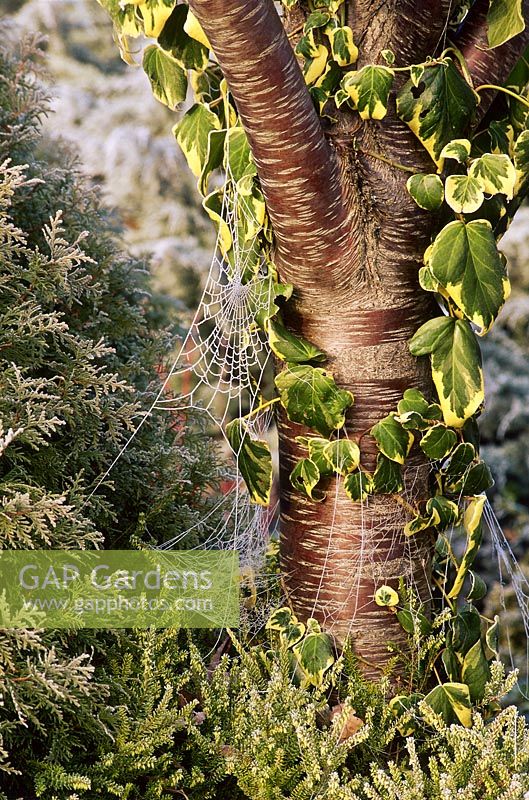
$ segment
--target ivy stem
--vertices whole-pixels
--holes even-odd
[[[252,410],[247,414],[245,416],[241,417],[239,421],[243,421],[248,419],[254,416],[260,412],[280,401],[280,397],[276,397],[262,404],[261,404],[256,408]]]
[[[502,92],[512,97],[524,105],[529,109],[529,101],[512,91],[504,87],[499,86],[492,84],[483,84],[478,87],[474,90],[478,93],[483,90],[491,89],[497,91]]]
[[[386,163],[393,167],[401,170],[407,172],[414,174],[419,174],[421,171],[394,161],[380,154],[375,153],[371,151],[360,148],[355,148],[360,152]]]
[[[397,504],[401,505],[408,513],[414,517],[418,514],[418,510],[411,505],[398,494],[393,494],[393,498]]]

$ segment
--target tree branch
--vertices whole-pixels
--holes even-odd
[[[520,34],[499,47],[490,50],[487,41],[487,24],[486,19],[489,4],[488,0],[477,0],[469,13],[466,21],[456,43],[458,47],[464,55],[470,74],[476,85],[483,83],[501,85],[505,82],[516,63],[529,43],[529,0],[523,0],[523,16],[527,23],[526,29]],[[488,110],[496,95],[493,90],[488,90],[480,94],[481,102],[478,111],[478,118],[482,119]]]
[[[343,194],[337,157],[327,141],[294,54],[272,0],[190,0],[190,6],[204,28],[230,88],[249,139],[272,222],[277,244],[276,255],[282,278],[293,282],[303,290],[316,293],[319,287],[316,277],[325,268],[326,280],[344,269],[344,259],[350,251],[350,220]]]

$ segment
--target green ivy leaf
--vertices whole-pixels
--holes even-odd
[[[198,186],[200,193],[205,196],[208,192],[208,186],[211,173],[221,165],[223,160],[224,146],[226,132],[223,128],[222,130],[212,129],[208,133],[207,151],[205,159],[199,179]]]
[[[411,176],[408,180],[406,185],[408,191],[418,206],[423,209],[429,211],[435,211],[441,206],[444,198],[444,193],[443,184],[439,176],[435,174],[417,174]]]
[[[443,470],[451,479],[458,478],[467,473],[476,456],[476,450],[473,444],[465,442],[458,445],[452,453],[450,460]]]
[[[330,477],[333,473],[333,469],[324,453],[325,448],[329,445],[329,439],[318,437],[296,437],[297,441],[304,444],[308,449],[310,458],[318,467],[321,477]]]
[[[295,489],[305,494],[311,499],[317,502],[322,501],[326,496],[324,492],[319,492],[315,495],[314,491],[321,478],[320,472],[316,464],[308,458],[304,458],[297,463],[290,474],[290,482]]]
[[[420,446],[423,451],[430,459],[437,460],[443,460],[453,449],[457,443],[457,436],[454,431],[441,424],[436,424],[429,429],[423,436],[420,442]]]
[[[363,502],[373,491],[373,480],[371,476],[361,470],[357,470],[346,475],[344,482],[344,488],[347,495],[353,502]]]
[[[472,571],[469,571],[470,587],[467,597],[467,601],[480,601],[487,593],[487,585],[483,579],[476,573]]]
[[[420,391],[414,388],[405,390],[403,397],[398,403],[396,419],[404,428],[422,430],[428,427],[430,421],[443,417],[440,408],[435,404],[429,404]]]
[[[281,402],[291,421],[306,425],[324,436],[328,436],[335,430],[343,427],[345,420],[345,411],[355,402],[351,392],[338,388],[331,374],[324,370],[307,365],[289,365],[275,379],[275,383],[280,395]]]
[[[346,439],[334,440],[328,443],[323,450],[323,454],[334,472],[344,476],[356,469],[359,465],[360,461],[360,449],[356,443]]]
[[[399,116],[420,140],[438,166],[442,165],[441,152],[444,146],[462,134],[468,126],[479,101],[478,96],[460,74],[452,60],[448,58],[441,62],[425,68],[418,87],[410,80],[402,88],[397,97],[397,111]],[[417,97],[417,89],[422,89]]]
[[[490,667],[483,650],[481,639],[472,646],[464,657],[461,674],[462,681],[469,687],[471,700],[475,703],[480,702],[483,698],[486,684],[490,678]]]
[[[405,459],[409,453],[414,441],[414,437],[412,433],[404,428],[396,418],[396,414],[392,413],[372,427],[370,433],[376,439],[379,450],[388,458],[400,464],[404,464]]]
[[[525,28],[522,6],[522,0],[489,0],[489,8],[487,16],[487,35],[489,47],[494,48],[501,45],[515,36],[522,32]]]
[[[443,344],[447,337],[451,335],[454,322],[453,318],[445,316],[430,319],[419,328],[410,341],[409,346],[410,352],[415,356],[421,356],[430,354]]]
[[[481,366],[481,355],[475,334],[465,320],[456,320],[451,317],[431,319],[419,329],[410,342],[410,349],[413,355],[421,355],[431,352],[432,375],[439,397],[445,424],[450,427],[460,428],[476,412],[483,402],[484,396],[483,372]]]
[[[269,445],[261,440],[251,439],[247,429],[242,419],[235,419],[226,426],[226,434],[231,447],[236,456],[238,468],[247,486],[251,502],[261,505],[269,505],[272,483],[272,460]]]
[[[270,348],[281,360],[293,363],[321,362],[326,360],[326,355],[314,345],[302,337],[293,334],[289,331],[277,320],[269,319],[267,325]]]
[[[303,672],[306,684],[318,687],[323,683],[324,673],[331,667],[334,662],[334,657],[329,637],[325,634],[321,632],[318,623],[313,619],[309,619],[307,623],[307,633],[305,637],[293,647],[293,651]]]
[[[450,637],[452,648],[463,657],[468,651],[481,637],[481,618],[474,606],[468,605],[461,610],[452,621]]]
[[[373,493],[384,494],[394,494],[403,490],[403,484],[401,470],[401,466],[396,462],[391,460],[380,452],[377,457],[377,465],[373,477]]]
[[[154,97],[160,102],[173,110],[185,100],[187,89],[187,76],[185,72],[172,56],[156,45],[150,45],[144,49],[142,66],[149,79]]]
[[[471,152],[471,144],[469,140],[465,139],[455,139],[446,144],[441,151],[440,158],[445,159],[451,159],[455,160],[459,163],[465,163],[469,157]]]
[[[457,720],[465,727],[469,728],[472,724],[472,717],[470,695],[468,686],[461,683],[446,683],[436,687],[424,698],[424,702],[428,704],[435,712],[441,716],[448,726]]]
[[[494,482],[489,468],[482,460],[479,463],[472,465],[468,471],[457,481],[447,485],[447,489],[450,493],[465,496],[474,496],[486,491],[494,485]]]
[[[236,182],[246,175],[249,167],[253,166],[252,158],[250,148],[246,134],[244,130],[241,126],[235,126],[227,129],[224,147],[224,165],[228,172],[230,177]]]
[[[465,578],[477,554],[481,540],[481,522],[486,496],[482,495],[471,500],[465,512],[463,523],[467,538],[466,548],[455,578],[454,583],[448,595],[449,599],[457,598],[462,590]]]
[[[472,213],[478,210],[483,203],[485,198],[479,181],[475,178],[469,175],[451,175],[446,179],[445,186],[445,198],[448,205],[457,213]]]
[[[494,618],[494,622],[487,630],[485,636],[485,641],[488,648],[497,660],[499,657],[499,648],[500,618],[496,615]]]
[[[186,113],[180,122],[173,128],[173,132],[191,170],[196,177],[200,177],[208,158],[209,150],[209,135],[212,130],[219,130],[221,126],[218,117],[204,104],[195,104]]]
[[[505,266],[498,252],[492,226],[486,220],[475,220],[467,223],[457,220],[444,227],[435,239],[429,257],[429,266],[434,276],[442,285],[448,294],[466,316],[485,333],[489,330],[510,292],[510,286],[506,273]]]
[[[204,71],[208,65],[209,55],[209,49],[188,34],[184,28],[189,12],[188,5],[180,4],[175,6],[158,37],[158,43],[164,50],[169,51],[181,67],[199,72]]]
[[[345,75],[341,85],[342,89],[347,93],[354,109],[358,110],[361,119],[374,119],[381,120],[386,116],[387,112],[389,94],[394,80],[394,72],[389,67],[368,65],[364,67],[359,71],[351,71]]]

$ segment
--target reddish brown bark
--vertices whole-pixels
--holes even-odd
[[[365,467],[374,466],[375,448],[366,431],[394,408],[405,389],[414,386],[429,392],[428,365],[410,356],[407,343],[419,325],[433,314],[429,298],[418,288],[417,273],[430,238],[432,218],[413,203],[406,189],[407,168],[431,172],[433,165],[426,151],[396,115],[393,99],[385,120],[362,122],[355,112],[343,112],[325,136],[272,0],[190,0],[190,5],[203,24],[230,85],[255,156],[277,242],[276,262],[282,279],[295,283],[295,295],[284,311],[285,324],[322,348],[329,357],[328,367],[339,385],[354,392],[356,400],[346,422],[349,435],[360,439]],[[278,419],[281,484],[281,547],[284,584],[293,607],[302,618],[315,614],[341,642],[350,632],[369,673],[375,675],[388,659],[388,641],[403,637],[394,615],[374,605],[373,593],[383,582],[396,586],[400,577],[415,585],[424,599],[428,599],[432,540],[427,536],[406,541],[402,531],[407,514],[393,497],[379,496],[362,505],[352,503],[337,482],[329,480],[327,501],[314,503],[293,490],[287,476],[302,455],[294,436],[308,431],[289,421],[281,410]],[[360,49],[359,65],[380,62],[381,49],[394,50],[398,65],[416,63],[444,49],[449,0],[387,0],[348,0],[345,11]],[[409,498],[422,499],[428,495],[427,467],[414,450],[404,473]]]

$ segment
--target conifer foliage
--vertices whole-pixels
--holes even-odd
[[[123,549],[162,542],[194,524],[197,538],[219,473],[212,447],[198,424],[156,413],[150,416],[101,487],[92,495],[101,476],[130,437],[161,386],[159,372],[176,332],[174,312],[166,301],[149,293],[146,265],[119,252],[115,237],[116,223],[98,201],[65,145],[44,139],[39,125],[48,104],[39,74],[42,41],[35,36],[16,46],[4,43],[0,54],[0,549],[113,547]],[[42,796],[72,797],[90,781],[63,767],[112,748],[126,683],[123,673],[108,666],[111,654],[119,665],[127,660],[123,653],[137,647],[137,637],[17,629],[0,633],[0,796],[8,798]],[[165,717],[158,722],[165,735],[160,738],[155,722],[142,739],[142,749],[149,750],[149,738],[164,743],[172,730]],[[117,772],[125,787],[128,772],[142,769],[133,760]],[[144,714],[154,714],[152,695],[147,694],[151,704]],[[182,546],[196,544],[196,538],[182,542]]]

